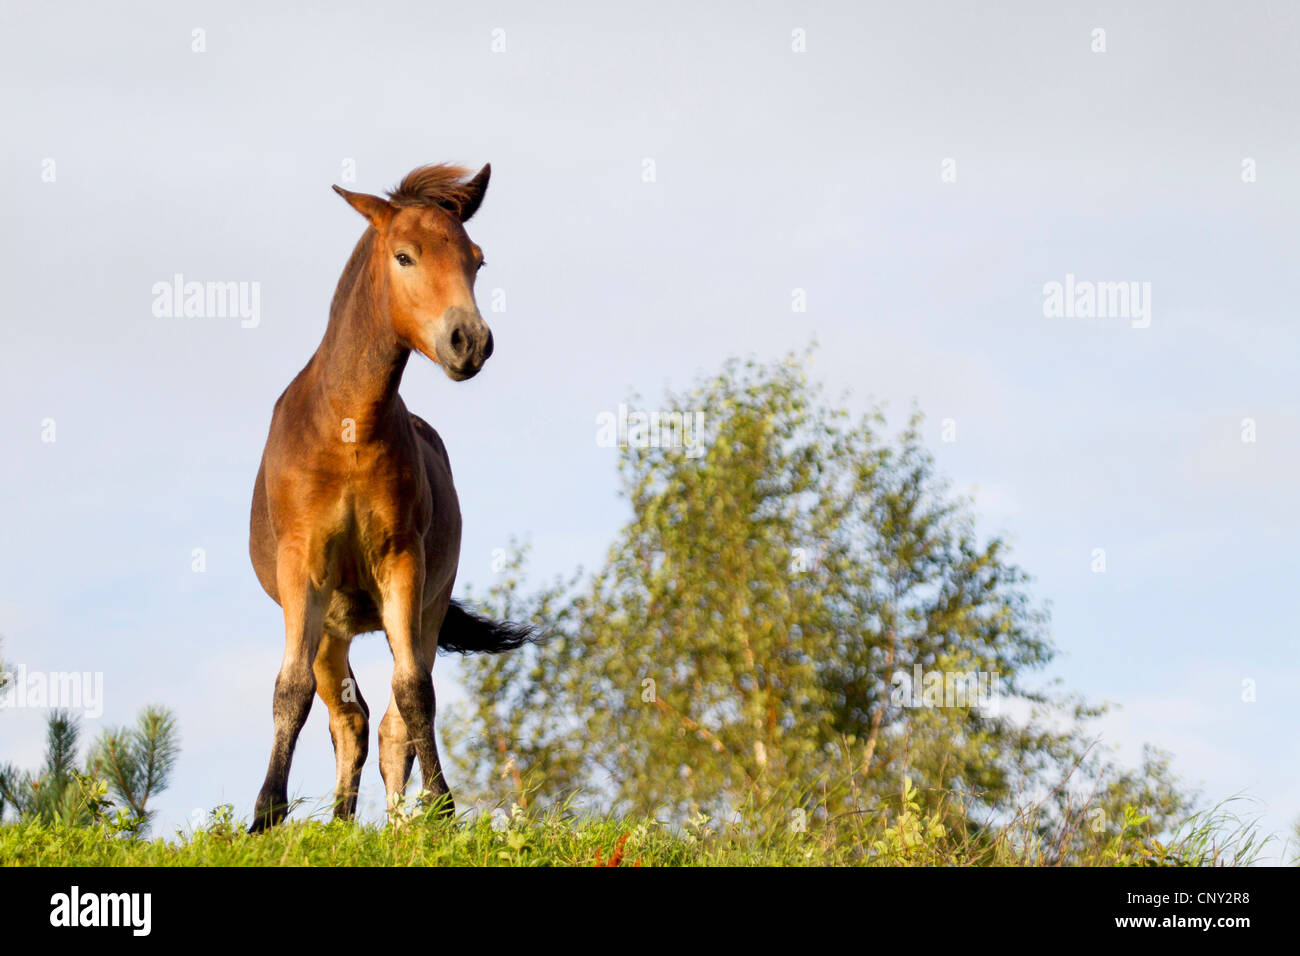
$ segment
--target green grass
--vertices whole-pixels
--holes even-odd
[[[774,847],[750,846],[672,835],[655,826],[617,821],[574,822],[557,817],[496,831],[486,817],[476,822],[420,820],[397,827],[331,822],[294,822],[252,837],[235,828],[212,828],[173,841],[132,839],[101,826],[67,828],[23,823],[0,828],[0,865],[39,866],[596,866],[786,865],[825,862],[814,855],[802,857]]]
[[[733,822],[719,822],[700,815],[673,829],[646,818],[593,818],[557,809],[529,812],[519,807],[448,819],[433,808],[400,799],[388,824],[304,820],[249,836],[229,805],[216,808],[205,826],[164,840],[139,837],[140,821],[123,810],[113,813],[101,783],[85,791],[85,812],[66,817],[27,818],[0,827],[0,865],[9,866],[743,866],[872,865],[937,866],[1034,866],[1067,864],[1093,866],[1215,866],[1252,864],[1271,839],[1260,835],[1255,821],[1235,813],[1237,798],[1189,816],[1167,833],[1156,833],[1148,817],[1128,806],[1114,828],[1091,828],[1087,808],[1055,824],[1046,823],[1032,806],[998,826],[971,827],[968,817],[944,800],[927,809],[910,779],[896,801],[872,811],[811,820],[800,810],[788,811],[775,804],[741,813]]]
[[[830,826],[792,827],[786,818],[721,826],[702,817],[672,831],[648,819],[585,819],[560,812],[469,817],[447,820],[425,810],[395,825],[309,821],[292,822],[256,836],[247,835],[228,807],[218,808],[209,826],[168,839],[141,839],[111,820],[81,826],[26,821],[0,826],[0,865],[11,866],[657,866],[820,866],[824,865],[1023,866],[1050,865],[1061,857],[1016,821],[973,837],[955,833],[936,815],[926,816],[910,798],[896,812],[846,818]],[[1252,825],[1221,808],[1191,817],[1161,841],[1143,830],[1144,818],[1132,811],[1121,832],[1079,849],[1068,862],[1092,866],[1214,866],[1251,864],[1265,843]]]

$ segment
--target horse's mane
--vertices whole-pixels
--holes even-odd
[[[364,264],[368,258],[376,235],[374,227],[366,229],[354,248],[340,276],[330,307],[330,321],[332,325],[336,315],[341,313],[351,291],[362,274]]]
[[[434,164],[416,168],[406,175],[396,189],[388,193],[389,202],[398,206],[441,206],[453,209],[461,208],[472,195],[467,181],[473,175],[472,171],[462,167],[448,164]]]

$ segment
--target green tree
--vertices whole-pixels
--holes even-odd
[[[51,822],[63,822],[73,824],[88,822],[89,814],[82,811],[82,795],[76,762],[80,731],[79,720],[69,712],[53,711],[47,719],[46,752],[43,765],[37,773],[23,772],[9,764],[0,770],[0,800],[13,807],[20,816]]]
[[[110,791],[125,809],[132,829],[146,828],[152,813],[147,802],[167,787],[179,753],[179,734],[174,716],[164,708],[153,706],[141,712],[133,728],[108,728],[92,743],[84,769],[76,765],[81,731],[79,719],[67,712],[55,711],[47,719],[46,756],[39,772],[23,772],[9,763],[0,768],[0,817],[8,806],[21,818],[65,825],[86,825],[114,804],[105,797]]]
[[[9,802],[8,795],[11,788],[18,784],[18,771],[8,763],[0,765],[0,821],[2,821]],[[9,665],[0,656],[0,694],[4,694],[12,678]]]
[[[769,365],[733,362],[683,395],[668,394],[666,408],[705,413],[707,441],[700,456],[683,447],[628,447],[621,452],[619,471],[632,514],[599,571],[523,596],[518,588],[522,554],[486,598],[498,613],[531,619],[551,635],[540,648],[465,662],[472,711],[461,713],[451,753],[469,788],[485,799],[561,801],[579,792],[599,808],[683,820],[695,814],[725,815],[742,806],[798,807],[825,820],[851,816],[897,795],[907,777],[925,800],[958,808],[966,835],[1036,799],[1043,805],[1043,827],[1059,823],[1084,795],[1102,789],[1112,803],[1159,790],[1155,826],[1186,805],[1164,768],[1154,766],[1155,780],[1120,775],[1088,741],[1083,728],[1102,710],[1038,685],[1034,678],[1053,658],[1046,611],[1032,602],[1025,573],[1010,561],[1002,539],[978,539],[970,501],[950,494],[923,443],[918,413],[892,438],[879,408],[859,419],[828,406],[798,357]],[[937,702],[909,685],[914,673],[942,684]],[[1117,827],[1106,812],[1101,826],[1070,838],[1102,840]],[[968,674],[996,685],[997,696],[973,693]]]
[[[103,732],[91,750],[89,765],[91,772],[108,783],[110,790],[120,803],[129,810],[135,819],[146,825],[153,814],[148,807],[149,800],[167,787],[179,755],[179,733],[175,717],[168,709],[158,706],[148,706],[141,712],[134,727],[110,728]]]

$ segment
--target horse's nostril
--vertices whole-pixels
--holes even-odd
[[[492,355],[494,346],[493,336],[490,330],[489,330],[484,350],[484,361]]]
[[[460,328],[454,328],[451,334],[450,341],[451,347],[454,353],[461,354],[464,350],[466,340],[464,335]]]

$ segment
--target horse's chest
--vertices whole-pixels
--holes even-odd
[[[398,489],[388,487],[382,488],[364,487],[357,490],[347,502],[348,522],[357,539],[358,546],[364,550],[377,549],[383,552],[396,542],[412,542],[421,538],[429,523],[430,504],[427,486],[413,482]]]
[[[340,487],[338,505],[348,525],[363,535],[403,534],[419,530],[427,521],[430,494],[427,480],[418,464],[380,457],[368,467],[355,470],[346,475]]]

